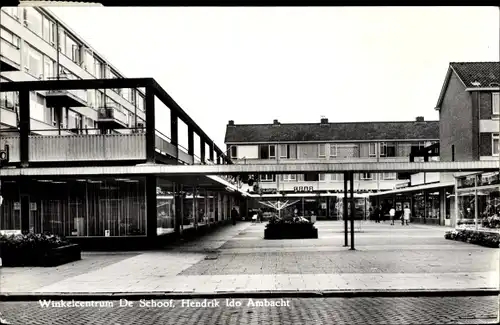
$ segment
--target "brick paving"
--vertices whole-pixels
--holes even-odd
[[[226,306],[226,299],[219,299],[219,307],[207,308],[182,306],[182,300],[156,300],[155,303],[171,303],[176,307],[141,307],[140,301],[133,301],[134,307],[119,307],[119,301],[110,301],[114,306],[109,308],[89,307],[54,308],[41,308],[39,302],[9,302],[0,304],[0,310],[6,320],[12,324],[43,324],[64,325],[69,324],[78,325],[82,324],[109,325],[174,324],[178,325],[201,324],[324,324],[495,324],[498,317],[498,296],[485,296],[481,297],[372,298],[300,298],[284,299],[284,307],[256,307],[251,304],[265,301],[261,299],[253,299],[250,305],[248,299],[234,299],[235,303],[242,303],[239,307]],[[184,304],[197,302],[201,303],[204,300],[185,300]],[[281,299],[269,299],[267,301],[281,301]]]
[[[356,227],[356,252],[343,247],[342,222],[317,222],[320,239],[298,240],[262,240],[265,224],[238,223],[235,227],[230,225],[196,240],[172,246],[167,249],[136,254],[85,254],[83,260],[57,268],[2,268],[0,293],[24,293],[29,292],[50,293],[121,292],[192,292],[203,293],[226,292],[340,290],[395,289],[431,289],[440,290],[489,288],[499,289],[499,250],[443,239],[445,228],[417,225],[406,227],[399,225],[364,223]]]

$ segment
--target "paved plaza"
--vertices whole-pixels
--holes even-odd
[[[403,226],[386,223],[356,222],[356,251],[344,247],[343,222],[316,222],[320,238],[303,240],[263,240],[264,224],[239,223],[235,226],[228,225],[194,241],[171,246],[162,250],[144,252],[84,253],[81,261],[52,268],[1,268],[0,294],[22,294],[127,293],[186,293],[207,294],[226,293],[335,292],[373,290],[456,290],[499,289],[499,250],[444,239],[445,227],[418,225]]]

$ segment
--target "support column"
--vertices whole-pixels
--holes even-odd
[[[146,232],[148,239],[155,239],[157,236],[157,193],[156,195],[157,180],[156,176],[152,175],[148,175],[146,178],[146,210],[147,228],[147,232]]]
[[[194,155],[194,132],[192,128],[193,127],[188,126],[188,154],[192,156]]]
[[[178,144],[178,117],[177,113],[173,110],[171,108],[170,113],[170,123],[171,137],[170,135],[171,140],[171,144],[175,145],[177,148]]]
[[[20,161],[22,167],[28,167],[29,163],[29,146],[30,124],[30,95],[29,91],[19,91],[19,109],[20,113],[19,117],[20,141]]]
[[[350,180],[350,190],[351,206],[350,213],[351,217],[350,224],[351,230],[350,228],[351,234],[351,250],[355,250],[354,241],[354,225],[355,209],[354,188],[354,175],[351,171],[349,174]]]
[[[20,190],[20,202],[21,208],[20,212],[21,216],[21,233],[25,234],[29,233],[29,221],[30,207],[29,205],[30,201],[29,190],[28,192],[29,187],[28,180],[24,177],[20,177],[18,182]]]
[[[194,224],[194,228],[197,229],[198,227],[198,220],[197,201],[197,190],[195,185],[193,185],[192,195],[193,197],[193,215],[194,221],[193,219]]]
[[[174,230],[176,234],[180,234],[181,230],[182,218],[182,210],[181,205],[182,207],[181,192],[181,188],[180,184],[176,183],[174,183],[174,201],[175,213],[174,217],[175,219],[174,226]]]
[[[155,163],[155,153],[156,155],[155,146],[155,113],[154,90],[150,87],[146,87],[145,92],[146,92],[145,97],[146,134],[146,159],[148,163]]]
[[[479,215],[478,208],[478,201],[477,188],[478,184],[477,179],[478,181],[478,175],[475,175],[474,184],[474,209],[475,227],[476,232],[478,229],[478,213]]]
[[[209,145],[209,158],[213,163],[214,161],[214,145],[213,140]]]
[[[205,164],[206,162],[205,157],[206,145],[204,140],[202,136],[200,136],[200,159],[202,164]]]
[[[348,191],[347,184],[349,177],[349,173],[345,172],[347,173],[344,173],[344,190],[343,205],[343,209],[344,229],[344,247],[348,247],[348,198],[347,193]]]

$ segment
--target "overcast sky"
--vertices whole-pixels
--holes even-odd
[[[455,61],[499,61],[499,9],[494,7],[362,8],[326,7],[278,8],[192,8],[170,7],[134,8],[59,7],[50,9],[123,73],[128,77],[153,77],[222,149],[226,125],[231,118],[237,123],[272,123],[274,118],[282,122],[318,122],[323,115],[335,122],[350,121],[385,121],[414,120],[417,115],[436,121],[439,116],[434,109],[449,63]],[[157,123],[169,124],[168,111],[157,118]],[[169,134],[169,127],[157,126],[161,130]],[[180,139],[185,145],[186,137],[181,133]]]

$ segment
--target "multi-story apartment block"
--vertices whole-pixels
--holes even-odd
[[[462,63],[450,63],[435,109],[439,111],[439,129],[440,161],[464,161],[499,160],[500,100],[500,62],[464,62]],[[422,173],[412,175],[410,187],[403,189],[384,192],[375,195],[381,199],[392,203],[400,201],[402,197],[412,209],[412,221],[452,226],[471,223],[477,226],[495,226],[500,224],[499,171],[490,173],[433,173],[429,175]]]
[[[442,161],[469,161],[499,159],[500,105],[500,62],[466,62],[464,63],[450,63],[442,89],[436,107],[440,116],[440,138],[441,148],[440,155]]]
[[[160,238],[164,239],[192,229],[200,229],[229,219],[231,208],[235,205],[237,189],[229,177],[204,176],[196,177],[161,176],[157,174],[131,173],[127,170],[142,168],[138,164],[228,164],[230,160],[176,102],[151,78],[127,79],[101,55],[47,9],[35,7],[2,7],[0,14],[1,29],[0,60],[0,166],[1,170],[0,233],[47,232],[65,236],[75,242],[103,248],[119,247],[156,244]],[[155,115],[159,109],[169,110],[170,135],[162,134],[157,127],[166,124]],[[48,168],[49,174],[42,171],[45,167],[58,167],[70,169],[70,173],[63,177],[56,168]],[[179,123],[184,123],[188,132],[179,135]],[[188,141],[186,149],[179,142],[185,137]],[[101,168],[107,167],[111,172],[103,175]],[[84,173],[78,168],[91,169],[91,173]],[[30,177],[23,174],[26,169],[31,169]],[[127,169],[123,174],[117,173],[120,168]]]
[[[100,79],[125,78],[122,74],[108,61],[66,25],[48,10],[40,7],[2,7],[0,15],[1,27],[1,47],[1,82],[11,81]],[[31,129],[34,134],[59,135],[81,133],[103,133],[103,129],[113,133],[127,132],[123,130],[132,127],[139,129],[144,128],[144,93],[137,89],[114,89],[112,90],[78,90],[31,93]],[[19,119],[19,100],[16,93],[2,93],[0,100],[2,129],[15,128]]]
[[[439,121],[426,121],[421,117],[417,117],[415,121],[405,122],[365,122],[331,123],[324,117],[319,123],[280,123],[277,119],[271,124],[235,124],[233,120],[228,122],[225,141],[233,163],[259,163],[280,162],[305,164],[316,162],[408,162],[411,154],[438,142],[439,138]],[[289,194],[294,196],[303,194],[300,200],[306,200],[307,195],[334,195],[343,192],[343,174],[269,175],[258,175],[256,189],[248,189],[252,193]],[[354,175],[354,189],[357,194],[390,190],[409,181],[409,174],[384,173],[380,174],[365,173]],[[335,207],[336,201],[327,196],[323,203],[315,203],[308,209],[320,216],[334,216],[337,212]]]

